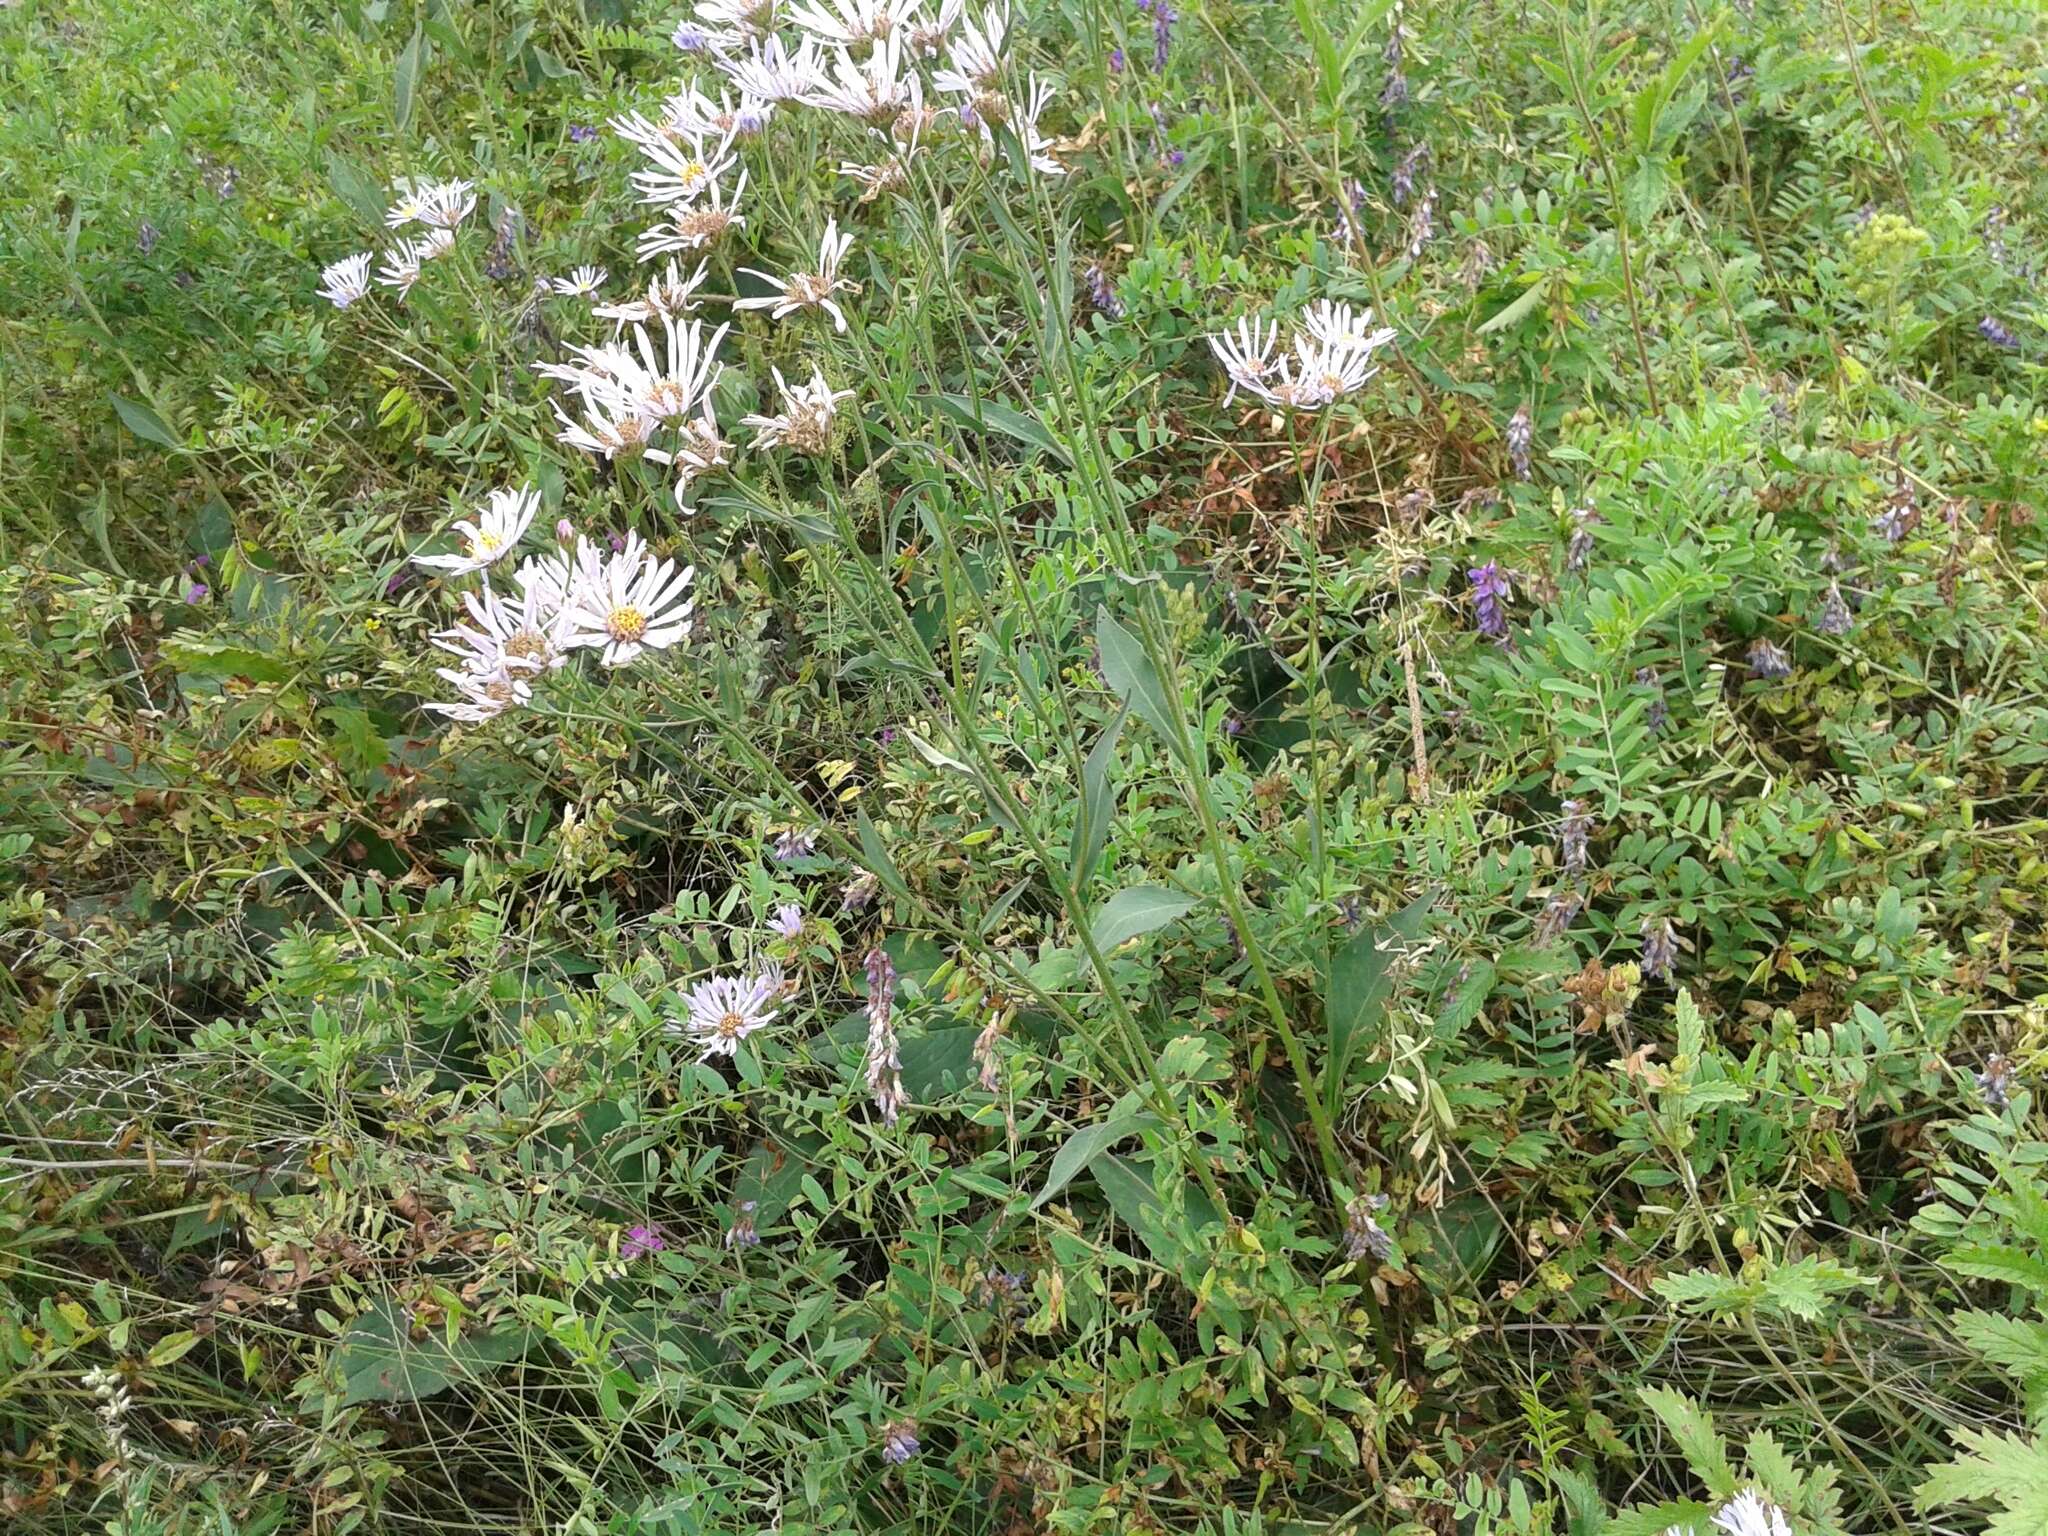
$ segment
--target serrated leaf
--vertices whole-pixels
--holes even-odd
[[[2048,1265],[2038,1258],[2016,1248],[1994,1243],[1957,1250],[1942,1261],[1947,1267],[1969,1276],[2017,1285],[2038,1295],[2048,1295]]]
[[[1710,1413],[1694,1401],[1669,1387],[1639,1388],[1638,1396],[1664,1424],[1689,1467],[1715,1500],[1727,1500],[1736,1492],[1738,1479]]]
[[[1967,1450],[1950,1462],[1933,1467],[1914,1498],[1919,1509],[1960,1501],[1995,1502],[2000,1510],[1986,1525],[1987,1536],[2048,1536],[2048,1444],[2012,1435],[1958,1427],[1954,1436]]]
[[[1131,939],[1152,931],[1180,917],[1197,905],[1197,898],[1163,886],[1141,885],[1120,890],[1106,902],[1093,918],[1090,931],[1098,947],[1106,953]]]

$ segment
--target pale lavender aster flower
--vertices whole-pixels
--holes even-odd
[[[770,924],[771,929],[780,936],[792,939],[800,937],[804,928],[804,917],[801,906],[795,903],[778,905]]]
[[[701,1060],[734,1056],[740,1042],[775,1019],[785,980],[780,965],[772,962],[750,976],[715,976],[697,985],[686,995],[686,1017],[667,1024],[668,1033],[688,1036],[692,1044],[702,1046]]]

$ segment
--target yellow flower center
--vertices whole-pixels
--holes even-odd
[[[472,556],[482,556],[486,557],[494,555],[502,548],[502,539],[488,532],[479,532],[472,542],[471,551]]]
[[[525,660],[545,660],[550,654],[551,649],[544,637],[537,631],[527,629],[519,632],[506,641],[503,652],[510,658]]]
[[[731,1039],[738,1038],[745,1027],[745,1019],[738,1013],[728,1012],[719,1020],[718,1033],[722,1038]]]
[[[606,618],[606,631],[610,639],[620,642],[634,643],[639,641],[645,636],[648,626],[646,616],[639,608],[629,605],[611,609]]]

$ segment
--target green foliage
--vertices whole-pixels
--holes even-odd
[[[344,0],[330,8],[36,0],[0,9],[0,722],[0,1512],[9,1531],[1002,1532],[1665,1533],[1754,1488],[1806,1531],[2048,1527],[2048,1139],[2032,1084],[2048,1044],[2048,504],[2040,272],[2044,47],[2033,13],[1945,0],[1898,8],[1189,3],[1155,65],[1157,10],[1017,5],[1012,65],[1056,87],[1044,124],[1064,178],[937,118],[909,177],[870,198],[842,169],[880,141],[793,102],[746,145],[747,224],[707,260],[711,314],[814,249],[828,212],[855,235],[846,329],[736,312],[715,403],[738,462],[682,489],[660,465],[564,447],[545,365],[612,332],[540,281],[602,264],[612,300],[645,282],[632,148],[602,126],[710,73],[669,42],[684,5]],[[492,488],[525,483],[543,503],[529,540],[633,531],[698,572],[692,640],[628,668],[566,667],[495,721],[448,724],[433,641],[477,584],[413,567]],[[1371,307],[1397,335],[1372,383],[1325,413],[1282,416],[1227,388],[1203,337],[1328,298]],[[473,178],[478,213],[407,299],[318,300],[322,265],[376,247],[396,180]],[[822,456],[763,453],[734,425],[815,364],[853,396]],[[775,963],[789,980],[772,1022],[711,1058],[678,1025],[705,979]],[[872,954],[892,968],[900,1118],[874,1099]],[[1507,584],[1501,637],[1479,633],[1470,572],[1493,563]]]

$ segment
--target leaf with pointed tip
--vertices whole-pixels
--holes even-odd
[[[1106,953],[1129,940],[1154,930],[1180,917],[1197,905],[1196,898],[1163,886],[1141,885],[1120,890],[1104,904],[1091,923],[1091,933],[1098,947]]]

